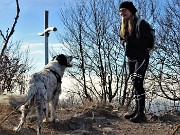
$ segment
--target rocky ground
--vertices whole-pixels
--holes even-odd
[[[158,117],[147,114],[148,121],[145,123],[136,124],[129,121],[123,118],[124,112],[115,110],[112,106],[104,106],[99,106],[81,107],[61,108],[57,109],[57,114],[60,121],[55,123],[43,123],[43,135],[171,135],[177,126],[180,122],[180,112],[172,110],[164,113]],[[36,122],[31,119],[28,119],[22,130],[18,133],[14,132],[13,128],[18,125],[20,114],[19,112],[14,112],[10,117],[1,124],[0,131],[0,135],[36,135]],[[0,104],[0,122],[13,110],[9,106]],[[175,134],[176,135],[180,135],[180,127]]]

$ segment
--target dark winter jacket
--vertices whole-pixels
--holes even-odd
[[[134,23],[134,28],[132,36],[128,36],[127,40],[126,51],[126,56],[130,59],[132,60],[141,59],[148,57],[149,57],[149,52],[147,48],[148,45],[147,45],[149,41],[151,36],[149,30],[150,32],[149,27],[149,25],[143,20],[141,21],[140,26],[140,33],[141,37],[138,39],[136,36],[136,25],[138,18],[135,18],[134,21],[135,25]]]

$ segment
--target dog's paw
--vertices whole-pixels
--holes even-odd
[[[59,118],[55,118],[54,120],[55,122],[59,122],[61,120]]]
[[[49,123],[47,122],[52,123],[59,122],[61,120],[57,118],[45,118],[43,121],[43,123]]]
[[[43,123],[45,123],[49,122],[49,118],[44,118],[43,121]]]
[[[20,131],[20,128],[19,127],[15,127],[14,126],[13,131],[18,132]]]
[[[54,121],[55,123],[55,118],[49,118],[49,122],[53,123]]]
[[[49,118],[49,122],[54,123],[61,121],[57,118]]]

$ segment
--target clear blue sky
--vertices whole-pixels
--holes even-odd
[[[11,39],[13,42],[18,41],[22,41],[22,47],[26,47],[29,46],[30,50],[30,58],[33,58],[33,63],[35,63],[35,67],[37,67],[37,70],[41,69],[44,65],[44,37],[40,36],[37,35],[38,32],[43,32],[44,28],[44,14],[45,10],[49,10],[49,26],[53,26],[57,27],[59,33],[60,31],[61,33],[61,28],[60,19],[58,13],[60,11],[59,8],[68,7],[69,4],[74,4],[74,0],[19,0],[20,10],[20,14],[17,25],[16,25],[14,34]],[[1,12],[0,13],[0,31],[1,29],[4,34],[6,34],[6,32],[7,28],[11,28],[12,24],[13,24],[16,12],[16,4],[15,0],[1,0],[0,5]],[[49,49],[53,46],[60,44],[54,32],[51,32],[49,38]]]

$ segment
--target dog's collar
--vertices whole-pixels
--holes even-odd
[[[57,78],[57,82],[58,82],[62,83],[61,78],[61,77],[58,73],[53,70],[49,69],[46,69],[53,73],[56,77]]]

